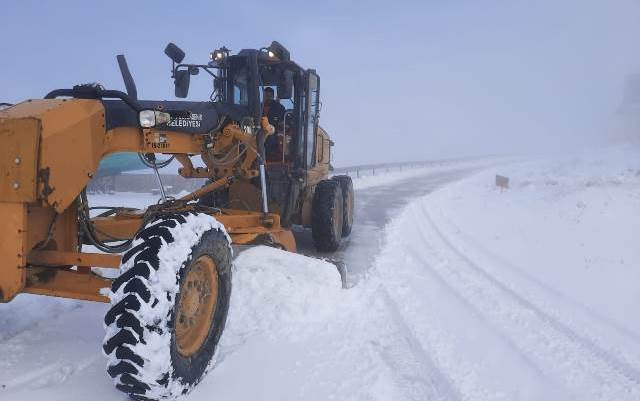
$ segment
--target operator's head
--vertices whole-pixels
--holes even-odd
[[[273,88],[269,87],[265,87],[263,91],[263,96],[264,102],[266,102],[274,100],[274,92]]]

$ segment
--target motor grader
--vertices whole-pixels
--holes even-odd
[[[213,82],[213,93],[208,101],[160,101],[138,100],[136,87],[124,56],[117,56],[127,93],[92,84],[54,90],[41,99],[33,99],[0,108],[0,218],[3,223],[3,237],[0,243],[0,302],[8,302],[21,293],[112,303],[104,319],[107,331],[102,349],[108,360],[108,371],[118,389],[138,400],[170,399],[189,392],[207,372],[226,321],[231,291],[232,245],[264,244],[296,252],[292,225],[309,226],[318,251],[334,251],[350,232],[353,219],[353,188],[348,176],[329,177],[332,140],[318,124],[320,108],[320,78],[314,70],[304,69],[290,59],[288,50],[276,41],[263,49],[246,49],[234,54],[224,47],[212,52],[206,64],[184,64],[185,53],[171,42],[164,51],[171,59],[176,98],[187,98],[191,75],[207,74]],[[188,195],[173,199],[162,192],[162,200],[141,210],[124,207],[93,208],[85,190],[104,158],[123,151],[135,153],[156,172],[162,163],[154,155],[177,160],[181,177],[207,179],[206,184]],[[282,115],[272,116],[264,111],[267,101],[260,96],[266,87],[277,89],[277,102],[283,102]],[[103,269],[120,269],[110,279]]]

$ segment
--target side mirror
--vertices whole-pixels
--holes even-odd
[[[168,57],[172,59],[174,63],[179,64],[184,60],[185,56],[185,52],[173,43],[169,43],[166,47],[164,51],[164,52]]]
[[[293,95],[293,72],[286,69],[283,73],[282,79],[278,86],[278,99],[291,99]]]
[[[174,83],[175,85],[175,96],[179,98],[186,98],[188,94],[190,82],[190,77],[191,73],[187,68],[182,70],[176,70],[175,73]]]

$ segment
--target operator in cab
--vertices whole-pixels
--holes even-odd
[[[269,87],[265,87],[263,91],[263,106],[262,115],[268,117],[269,123],[277,129],[278,125],[282,120],[285,110],[284,106],[281,105],[279,101],[275,99],[274,92],[273,88]]]
[[[278,150],[278,142],[277,133],[279,130],[279,126],[283,119],[285,111],[285,109],[275,97],[273,88],[269,87],[265,87],[263,90],[263,105],[262,116],[268,118],[270,124],[276,129],[276,133],[268,137],[265,142],[265,150],[268,160],[270,155],[274,155]]]

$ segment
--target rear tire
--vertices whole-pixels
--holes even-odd
[[[119,276],[113,283],[110,295],[112,306],[105,316],[106,334],[103,349],[108,359],[108,373],[114,380],[116,387],[136,400],[156,400],[172,398],[188,393],[206,374],[225,325],[231,292],[231,271],[232,257],[229,238],[223,226],[212,217],[204,214],[179,213],[163,216],[151,222],[136,235],[132,247],[123,257]]]
[[[338,249],[342,235],[343,225],[343,204],[342,191],[337,180],[323,180],[318,183],[315,190],[312,206],[312,235],[315,246],[318,251],[325,252],[333,252]]]
[[[332,179],[338,182],[342,190],[343,202],[343,208],[342,237],[346,237],[350,235],[352,229],[354,217],[354,205],[355,199],[353,185],[351,177],[347,175],[340,175],[332,177]]]

